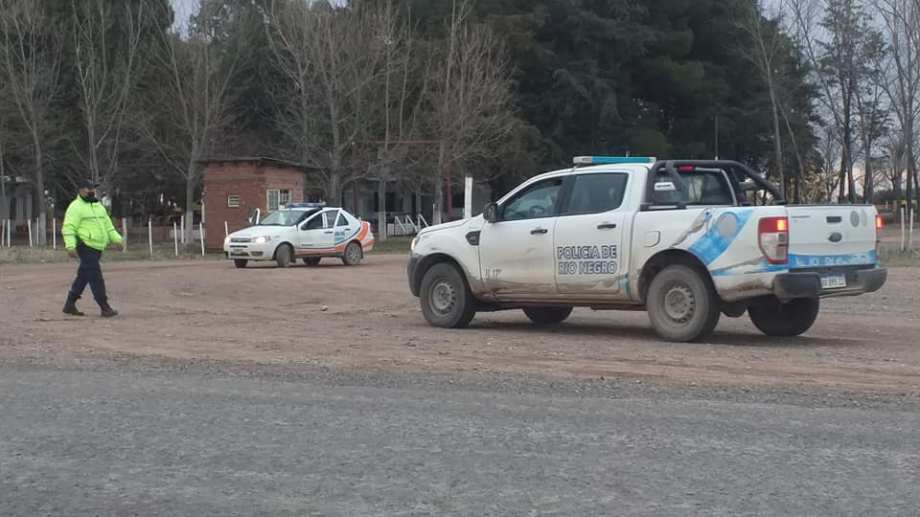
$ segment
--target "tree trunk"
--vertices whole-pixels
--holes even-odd
[[[35,151],[35,168],[33,191],[33,219],[37,216],[41,225],[45,225],[46,221],[46,202],[44,194],[45,186],[43,166],[43,153],[40,144],[36,138],[34,139]],[[36,244],[45,245],[45,231],[40,231],[37,235],[33,236]],[[33,222],[29,221],[30,225]]]
[[[453,220],[454,216],[452,181],[451,173],[448,171],[445,178],[446,188],[447,211],[448,221]]]
[[[194,243],[193,235],[194,227],[194,197],[197,180],[197,177],[192,168],[195,165],[190,165],[190,169],[186,177],[186,199],[185,222],[185,234],[187,240],[186,245],[191,247]]]
[[[340,171],[332,171],[326,183],[324,195],[325,195],[326,199],[322,200],[336,206],[341,202],[342,196],[342,180]]]
[[[443,190],[445,180],[446,156],[447,151],[446,144],[442,139],[439,145],[439,152],[437,168],[434,184],[435,187],[432,220],[433,225],[441,224],[442,219],[444,191]]]
[[[382,173],[379,179],[377,192],[378,196],[378,210],[377,214],[378,226],[378,231],[377,238],[381,241],[386,241],[388,236],[387,219],[386,194],[386,177]]]
[[[864,144],[866,148],[865,157],[863,195],[864,193],[864,200],[867,204],[872,203],[874,195],[874,183],[871,152],[872,141],[867,133],[864,137]]]
[[[785,199],[787,185],[786,185],[781,137],[779,115],[777,106],[777,102],[774,90],[771,83],[770,88],[770,96],[772,109],[774,136],[774,148],[776,167],[779,177],[779,182],[781,193]]]
[[[9,217],[9,206],[7,198],[5,183],[5,176],[6,178],[4,159],[4,152],[3,143],[0,141],[0,221],[6,221]]]
[[[361,216],[362,211],[359,205],[359,191],[358,193],[359,185],[358,180],[354,180],[352,183],[352,207],[354,215]]]

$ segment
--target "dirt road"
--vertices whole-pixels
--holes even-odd
[[[0,361],[22,359],[65,362],[126,355],[223,361],[440,372],[514,373],[583,378],[635,377],[638,381],[787,387],[920,394],[920,290],[920,269],[892,269],[889,283],[879,294],[825,302],[820,320],[807,337],[790,340],[769,339],[757,333],[747,319],[723,319],[713,340],[697,344],[671,344],[656,340],[644,313],[596,312],[580,308],[567,323],[555,329],[534,328],[520,311],[478,315],[469,330],[448,331],[428,327],[406,285],[403,256],[375,255],[359,268],[346,268],[331,260],[316,269],[301,266],[284,269],[257,266],[238,271],[225,261],[106,264],[105,269],[113,304],[124,315],[114,320],[101,320],[88,294],[79,305],[92,315],[84,320],[65,317],[59,310],[75,266],[67,264],[0,267]]]

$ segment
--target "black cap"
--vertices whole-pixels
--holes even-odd
[[[81,189],[90,189],[90,190],[98,188],[98,184],[94,181],[90,179],[83,179],[78,182],[78,188]]]

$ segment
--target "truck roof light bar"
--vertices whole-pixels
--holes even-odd
[[[653,164],[658,160],[654,157],[647,157],[637,156],[633,157],[627,156],[623,157],[613,156],[578,156],[573,158],[573,164],[577,166],[580,165],[595,165],[628,164]]]

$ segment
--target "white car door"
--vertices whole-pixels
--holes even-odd
[[[480,263],[482,277],[486,287],[499,300],[525,299],[556,294],[555,265],[553,242],[559,199],[562,193],[563,177],[545,179],[529,185],[500,205],[497,210],[498,220],[492,223],[485,223],[480,234]]]
[[[360,223],[349,214],[343,210],[339,210],[334,225],[334,243],[336,247],[344,246],[348,241],[356,236],[360,227]]]
[[[298,233],[299,238],[298,249],[298,255],[307,255],[330,254],[335,253],[334,240],[334,230],[330,227],[326,227],[332,223],[327,223],[328,218],[326,210],[313,215],[300,225]]]
[[[624,172],[582,173],[570,179],[572,184],[568,198],[558,217],[554,239],[557,263],[556,280],[559,293],[577,298],[592,298],[615,299],[626,294],[625,283],[627,271],[627,264],[622,245],[622,239],[628,219],[622,210],[630,176]]]

